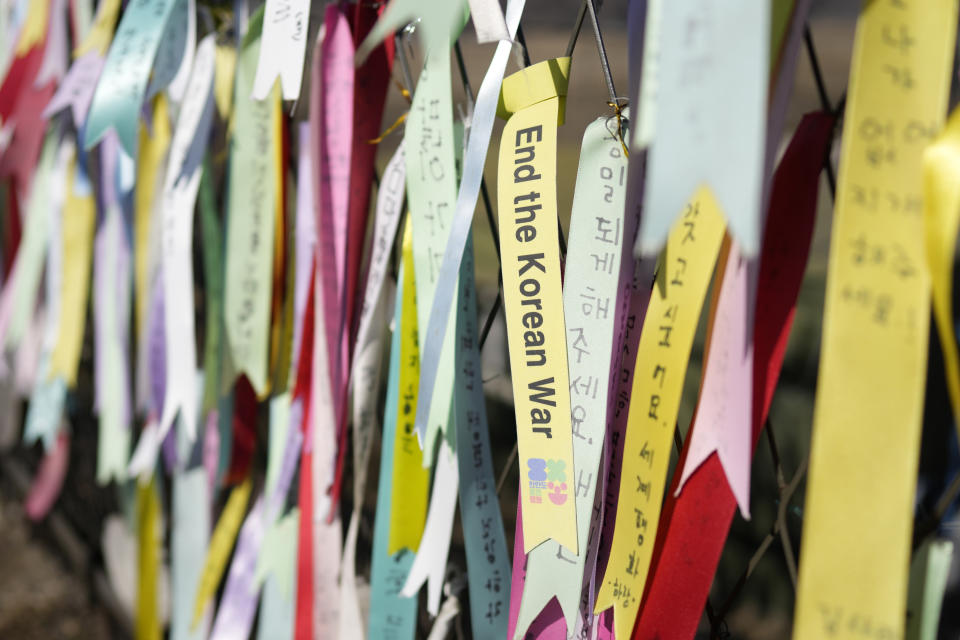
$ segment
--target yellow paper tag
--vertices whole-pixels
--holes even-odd
[[[106,55],[113,38],[120,7],[120,0],[101,0],[93,24],[80,45],[75,48],[74,55],[77,59],[93,49],[99,51],[102,55]]]
[[[504,79],[501,105],[505,112],[515,111],[505,126],[501,140],[498,174],[498,197],[504,298],[516,416],[525,553],[551,537],[574,554],[578,553],[568,371],[559,256],[556,183],[557,175],[557,126],[567,78],[560,70],[568,66],[568,59],[544,61]],[[543,90],[548,83],[552,91]]]
[[[147,322],[151,290],[150,275],[150,248],[151,226],[155,204],[161,195],[158,187],[163,179],[162,172],[171,138],[167,101],[162,92],[155,97],[152,121],[153,136],[150,135],[145,124],[141,123],[136,179],[134,193],[134,266],[136,336],[141,337],[147,329]],[[154,258],[159,260],[159,254]]]
[[[275,145],[273,150],[274,160],[274,228],[273,273],[274,282],[271,306],[270,348],[268,370],[271,374],[266,377],[266,384],[261,399],[269,397],[271,390],[277,388],[281,393],[286,390],[286,375],[289,368],[290,342],[284,339],[286,329],[284,315],[285,300],[287,291],[286,282],[282,277],[287,259],[287,240],[285,223],[284,200],[285,182],[283,174],[283,120],[282,101],[276,100],[272,102],[273,108],[273,121]],[[274,91],[277,90],[279,80],[274,83]],[[276,386],[280,383],[284,384],[280,387]]]
[[[414,551],[418,549],[426,518],[430,476],[430,469],[423,466],[424,453],[420,448],[413,429],[416,412],[419,375],[418,321],[411,218],[408,214],[404,228],[402,251],[402,268],[403,288],[401,319],[401,326],[394,329],[400,332],[400,357],[396,427],[391,488],[391,504],[388,552],[391,555],[404,548]]]
[[[137,491],[138,532],[139,559],[138,564],[138,584],[135,635],[136,640],[159,640],[163,637],[158,613],[157,586],[161,549],[161,540],[159,527],[160,513],[160,506],[157,494],[155,476],[148,483],[138,484]]]
[[[50,362],[50,377],[62,376],[69,388],[74,388],[82,349],[89,287],[95,214],[95,202],[92,191],[77,195],[77,175],[76,158],[72,157],[68,165],[66,192],[63,214],[63,251],[61,285],[61,318],[58,324],[58,334]]]
[[[215,60],[214,91],[214,96],[218,111],[222,120],[226,122],[230,119],[234,91],[233,87],[237,57],[236,49],[229,46],[217,46]]]
[[[958,351],[952,307],[954,258],[960,221],[960,110],[955,110],[938,140],[925,151],[923,159],[924,183],[924,219],[926,230],[927,259],[931,277],[933,310],[942,348],[948,390],[956,425],[960,429],[960,355]]]
[[[212,536],[197,591],[191,628],[195,629],[201,620],[205,607],[214,594],[221,579],[243,519],[252,489],[252,480],[248,477],[244,482],[233,490],[225,505]]]
[[[669,280],[669,287],[654,286],[639,340],[624,447],[623,464],[614,533],[608,564],[596,599],[596,613],[613,606],[616,637],[629,639],[643,593],[655,542],[672,443],[689,357],[702,308],[724,235],[724,218],[709,188],[701,187],[671,230],[659,275]]]
[[[34,46],[43,42],[46,36],[49,16],[50,0],[29,0],[29,3],[26,16],[22,25],[16,51],[17,56],[23,56]]]
[[[957,0],[886,0],[865,4],[857,25],[843,134],[843,145],[831,241],[820,366],[811,450],[794,631],[795,639],[903,637],[916,477],[925,384],[929,303],[929,287],[924,248],[921,153],[942,126],[947,100],[957,18]]]

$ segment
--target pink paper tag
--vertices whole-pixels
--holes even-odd
[[[41,462],[26,499],[24,507],[26,515],[32,520],[37,521],[43,519],[48,513],[60,494],[66,474],[69,458],[70,438],[66,430],[61,429],[57,437],[53,448],[48,450]]]

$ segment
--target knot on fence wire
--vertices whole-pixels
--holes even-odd
[[[614,110],[614,114],[617,120],[617,137],[619,138],[625,157],[629,157],[629,152],[623,136],[623,110],[629,106],[629,99],[622,97],[616,96],[606,104]]]

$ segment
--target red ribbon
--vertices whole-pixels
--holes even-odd
[[[374,49],[363,65],[356,70],[354,79],[353,132],[347,232],[344,307],[345,314],[343,330],[347,332],[346,373],[341,381],[341,388],[333,391],[340,396],[338,415],[338,450],[333,482],[330,490],[331,504],[327,519],[328,524],[332,522],[340,500],[348,441],[348,410],[349,374],[362,299],[355,294],[365,286],[366,274],[360,279],[363,246],[368,222],[372,183],[377,146],[368,142],[379,135],[393,60],[392,37],[388,37],[384,43]],[[358,2],[352,22],[354,42],[359,43],[365,39],[384,7]]]

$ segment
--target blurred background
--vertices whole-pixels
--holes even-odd
[[[31,524],[23,514],[22,498],[39,458],[39,450],[18,446],[0,456],[0,638],[129,638],[133,577],[110,565],[103,544],[109,514],[124,510],[129,491],[122,487],[94,485],[96,424],[92,416],[91,344],[89,334],[78,390],[67,400],[74,440],[65,490],[51,516],[41,523]],[[776,458],[767,438],[760,441],[752,470],[752,521],[736,516],[711,590],[710,607],[720,617],[712,626],[705,614],[698,638],[722,637],[762,640],[790,637],[794,592],[779,540],[755,557],[777,516],[779,487],[792,476],[808,452],[816,382],[832,205],[825,178],[821,186],[815,239],[784,366],[770,414],[770,424],[776,436]],[[565,122],[559,133],[559,189],[561,220],[566,231],[582,133],[590,120],[611,113],[596,46],[587,23],[574,51]],[[937,518],[937,503],[958,465],[956,439],[940,375],[931,375],[917,503],[917,521],[946,537],[960,539],[960,525],[949,507]],[[517,470],[510,457],[515,438],[505,330],[502,314],[497,314],[483,356],[496,472],[507,469],[500,503],[511,548],[516,506]],[[829,98],[836,105],[845,92],[859,0],[815,0],[808,23]],[[522,22],[530,57],[534,62],[564,54],[580,4],[579,0],[528,0]],[[602,32],[618,94],[627,94],[626,0],[606,0],[599,15]],[[485,318],[497,294],[497,262],[491,231],[481,204],[475,217],[475,245],[481,319]],[[803,114],[821,108],[808,53],[801,48],[782,144],[786,143]],[[688,372],[679,422],[683,436],[688,428],[700,379],[705,322],[703,317]],[[494,45],[477,45],[470,26],[460,38],[467,74],[474,91],[479,87]],[[376,465],[372,466],[358,558],[366,558],[372,533]],[[788,530],[796,556],[802,528],[803,482],[788,505]],[[943,638],[958,638],[960,608],[946,605],[940,630]],[[495,170],[501,121],[494,132],[485,174],[495,203]],[[399,91],[391,90],[384,128],[407,108]],[[381,142],[378,159],[381,170],[402,136],[397,132]],[[450,562],[465,568],[461,533],[457,524]],[[454,103],[465,106],[464,88],[454,66]],[[955,560],[947,598],[956,597],[960,572]],[[940,366],[934,340],[930,361],[931,372]],[[18,422],[21,415],[0,416],[0,422]],[[343,508],[346,514],[354,497],[345,496]],[[322,11],[322,3],[314,2],[314,18]],[[744,572],[754,559],[755,565],[747,580]]]

